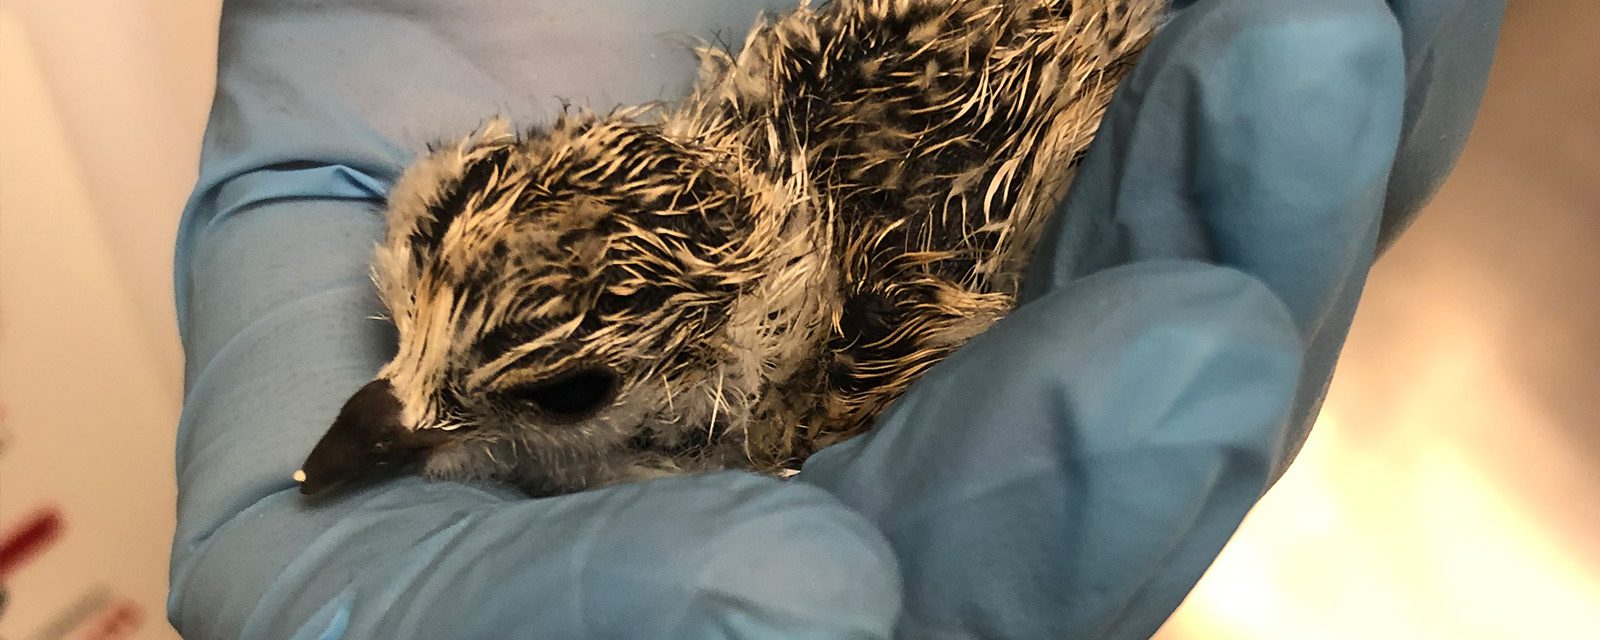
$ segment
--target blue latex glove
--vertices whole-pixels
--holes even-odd
[[[179,525],[173,548],[171,620],[188,638],[1039,638],[1146,636],[1171,612],[1300,440],[1325,386],[1382,224],[1398,229],[1451,165],[1478,102],[1502,1],[1232,0],[1186,3],[1121,91],[1069,201],[1066,223],[1053,228],[1028,279],[1027,305],[926,376],[869,435],[817,454],[796,483],[723,472],[531,501],[498,489],[400,479],[322,504],[305,503],[288,477],[343,403],[394,350],[367,277],[368,250],[381,234],[380,196],[421,142],[460,135],[491,113],[553,114],[558,97],[602,107],[682,95],[693,64],[662,32],[743,34],[763,4],[733,0],[485,3],[457,8],[426,0],[228,2],[224,9],[218,89],[196,191],[183,220],[177,256],[178,311],[189,365],[178,451]]]

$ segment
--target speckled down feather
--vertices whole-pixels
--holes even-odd
[[[450,435],[428,454],[422,471],[435,478],[504,480],[542,495],[660,475],[732,467],[771,471],[794,467],[818,448],[861,432],[924,372],[1008,312],[1044,219],[1062,198],[1118,81],[1131,66],[1160,20],[1161,0],[842,0],[764,19],[736,53],[710,46],[699,49],[702,76],[692,95],[677,105],[621,109],[608,114],[568,112],[550,127],[517,133],[498,120],[463,142],[437,147],[410,168],[389,197],[389,233],[375,260],[375,280],[401,336],[399,353],[378,375],[392,386],[406,428]]]

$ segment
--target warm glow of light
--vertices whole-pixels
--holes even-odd
[[[1425,344],[1411,344],[1406,351],[1427,356],[1398,362],[1384,357],[1384,349],[1352,349],[1314,434],[1293,468],[1259,505],[1189,599],[1158,636],[1167,640],[1183,638],[1574,638],[1600,629],[1600,579],[1571,544],[1551,535],[1550,517],[1513,495],[1508,467],[1529,474],[1582,474],[1587,466],[1562,445],[1556,425],[1530,401],[1522,382],[1504,374],[1500,349],[1511,348],[1494,339],[1491,321],[1481,315],[1444,313],[1419,320],[1427,325]],[[1406,381],[1403,393],[1378,393],[1394,380]]]

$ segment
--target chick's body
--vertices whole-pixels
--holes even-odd
[[[1147,0],[918,1],[863,0],[800,11],[753,32],[738,59],[711,59],[710,81],[691,102],[709,102],[731,116],[736,134],[752,152],[760,171],[804,184],[823,222],[809,250],[824,275],[812,285],[827,293],[824,336],[810,344],[818,368],[806,372],[774,400],[800,399],[796,406],[775,411],[780,419],[751,434],[781,454],[799,454],[859,432],[924,371],[1008,311],[1042,222],[1061,198],[1119,79],[1149,36],[1158,3]]]
[[[688,99],[668,108],[565,116],[548,129],[513,136],[497,126],[419,160],[390,194],[389,235],[376,260],[375,276],[402,338],[399,354],[378,375],[396,400],[393,421],[410,433],[451,434],[428,440],[423,468],[430,477],[507,479],[534,493],[552,493],[661,474],[736,466],[768,471],[793,466],[820,447],[861,432],[922,373],[1009,311],[1041,225],[1063,195],[1119,79],[1130,67],[1158,22],[1162,0],[839,0],[817,8],[807,6],[757,25],[738,53],[703,47],[701,79]]]

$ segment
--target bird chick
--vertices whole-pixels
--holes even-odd
[[[437,479],[508,481],[537,496],[639,479],[722,468],[790,470],[819,448],[860,433],[921,374],[1008,312],[1043,221],[1061,200],[1117,84],[1159,23],[1163,0],[840,0],[761,20],[738,52],[700,47],[701,77],[692,94],[676,106],[565,113],[549,127],[517,132],[498,119],[461,142],[431,149],[398,180],[387,201],[388,233],[374,259],[374,280],[401,338],[397,355],[344,408],[297,475],[306,494],[407,468]]]

